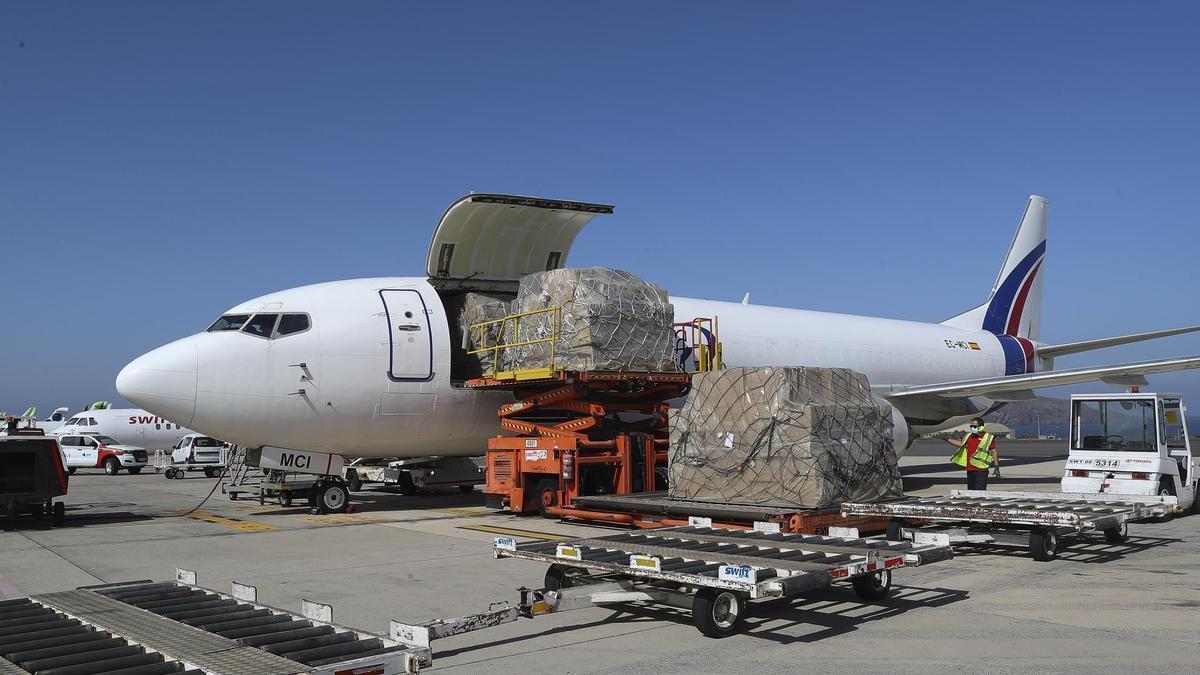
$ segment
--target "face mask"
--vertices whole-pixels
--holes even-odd
[[[980,430],[981,429],[977,426],[971,426],[969,431],[973,434],[978,434]]]

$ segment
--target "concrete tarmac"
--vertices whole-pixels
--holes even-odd
[[[655,607],[597,608],[549,616],[435,642],[434,669],[453,672],[589,673],[593,672],[696,673],[827,671],[837,672],[1196,671],[1200,666],[1200,531],[1200,517],[1189,516],[1166,523],[1131,525],[1129,543],[1110,546],[1098,535],[1072,541],[1057,561],[1039,564],[1017,549],[963,549],[953,561],[896,572],[892,598],[863,605],[848,587],[814,593],[797,600],[754,605],[747,633],[722,640],[705,639],[691,624],[687,612]],[[175,566],[198,570],[201,585],[227,591],[231,579],[257,585],[262,602],[298,611],[302,597],[334,604],[336,622],[385,634],[389,618],[413,621],[478,612],[497,600],[515,600],[515,587],[540,587],[545,567],[529,561],[491,559],[492,537],[516,529],[541,538],[605,533],[603,528],[500,515],[483,508],[481,495],[448,490],[408,497],[368,487],[356,495],[357,513],[314,517],[305,508],[229,500],[218,492],[193,515],[172,515],[197,505],[215,484],[198,473],[177,481],[152,472],[111,477],[85,469],[71,478],[67,528],[23,522],[17,530],[0,532],[0,599],[114,581],[172,578]],[[1065,449],[1062,442],[1002,442],[1003,474],[989,489],[1057,491]],[[965,485],[963,471],[946,463],[953,449],[942,443],[921,442],[901,462],[908,493],[941,494]]]

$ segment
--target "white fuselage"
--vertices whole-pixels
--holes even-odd
[[[71,434],[102,434],[117,440],[122,443],[150,450],[169,450],[184,436],[193,432],[179,424],[143,409],[112,409],[85,410],[72,416],[64,423],[53,430],[52,434],[59,437]]]
[[[311,319],[311,329],[272,340],[238,331],[199,333],[157,349],[129,364],[118,377],[118,388],[126,398],[206,434],[247,447],[267,445],[301,450],[332,451],[359,457],[407,457],[483,454],[488,437],[498,434],[497,407],[512,398],[508,393],[465,390],[452,384],[450,369],[452,335],[441,297],[424,277],[360,279],[319,284],[270,294],[234,307],[227,314],[305,312]],[[1005,375],[1013,366],[996,334],[933,324],[674,297],[676,321],[718,316],[726,366],[821,366],[850,368],[865,373],[876,389]],[[990,406],[992,402],[979,397],[944,408],[902,411],[916,434],[949,425]],[[150,447],[143,439],[130,441]],[[115,431],[103,431],[123,440]]]

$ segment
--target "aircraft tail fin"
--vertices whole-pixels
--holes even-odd
[[[941,324],[969,330],[987,330],[998,335],[1009,335],[1037,341],[1040,333],[1043,276],[1047,237],[1047,221],[1048,199],[1035,195],[1031,195],[1020,223],[989,296],[983,304],[944,321]]]

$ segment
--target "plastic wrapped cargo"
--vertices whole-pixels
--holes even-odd
[[[846,368],[739,368],[696,374],[685,405],[671,416],[669,468],[669,497],[743,504],[764,504],[822,509],[846,501],[870,501],[900,497],[904,492],[893,445],[892,406],[872,395],[867,376]]]
[[[480,345],[496,345],[501,324],[493,324],[469,336],[469,339],[464,339],[462,333],[468,331],[472,325],[503,318],[508,314],[510,307],[509,298],[501,295],[471,292],[446,299],[447,313],[456,323],[460,333],[452,336],[454,343],[452,369],[455,379],[464,380],[478,377],[493,370],[494,352],[486,351],[475,354],[466,353]]]
[[[551,366],[572,370],[611,370],[669,372],[677,370],[673,339],[674,312],[666,291],[628,272],[599,267],[558,269],[531,274],[522,278],[511,311],[518,314],[557,307],[561,308],[560,328],[557,339],[505,349],[501,356],[503,370],[531,369]],[[510,323],[506,328],[505,341],[510,343],[540,340],[554,337],[555,311],[521,317],[519,325]]]

